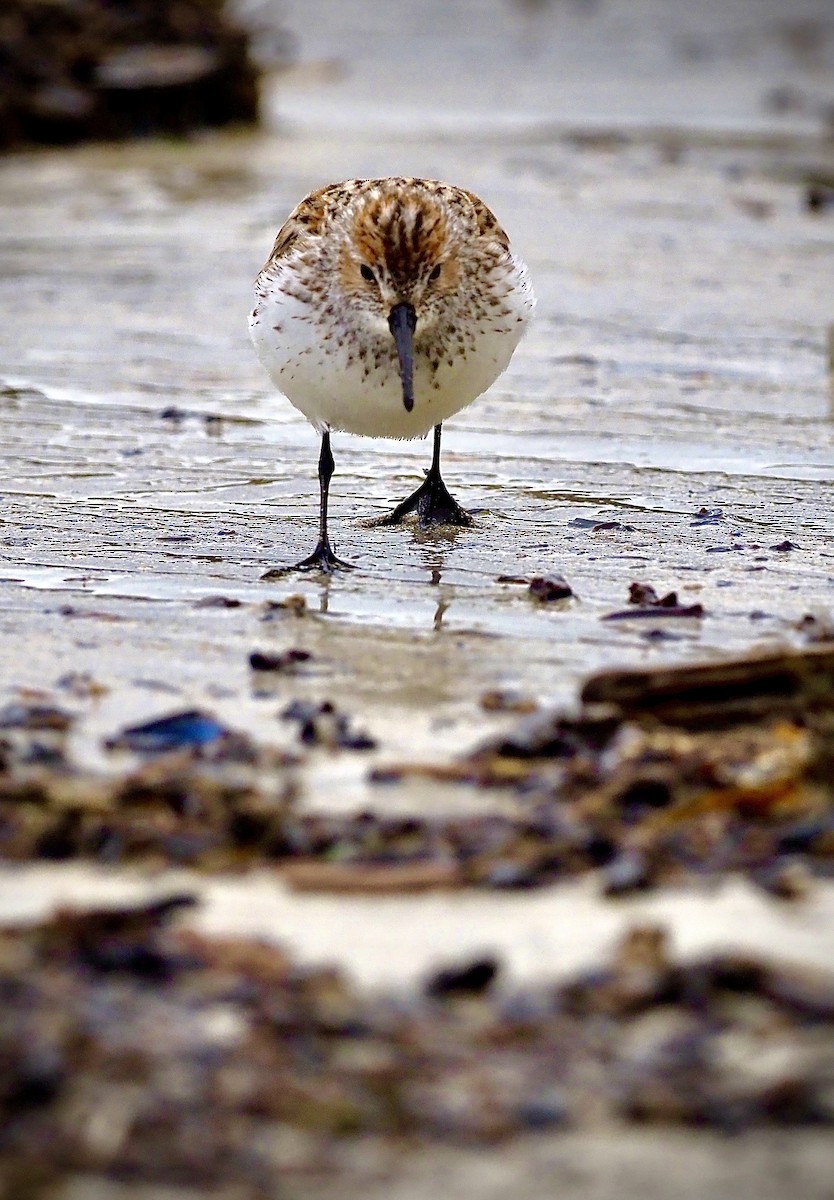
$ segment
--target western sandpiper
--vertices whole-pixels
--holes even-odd
[[[297,206],[278,233],[272,252],[258,277],[250,330],[258,356],[275,384],[320,433],[320,535],[315,551],[296,568],[327,571],[350,566],[336,557],[327,536],[328,488],[334,468],[329,431],[401,439],[421,437],[434,427],[433,461],[422,485],[380,523],[395,524],[414,512],[422,528],[439,523],[470,524],[471,517],[452,499],[440,475],[441,423],[476,399],[503,373],[532,315],[534,298],[526,266],[510,249],[508,237],[489,208],[474,194],[440,181],[397,177],[339,182],[314,191]]]

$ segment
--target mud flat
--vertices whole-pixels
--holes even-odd
[[[834,249],[832,208],[808,202],[833,169],[821,108],[824,74],[785,53],[786,72],[805,81],[802,104],[776,114],[760,101],[779,81],[772,49],[747,59],[741,87],[728,42],[705,75],[690,64],[690,118],[701,86],[727,79],[725,119],[694,123],[677,105],[654,111],[633,80],[620,78],[618,95],[637,95],[631,119],[601,135],[599,120],[548,97],[512,109],[512,133],[461,94],[462,121],[439,124],[406,87],[383,138],[367,127],[366,79],[317,68],[277,83],[278,125],[259,134],[21,154],[0,161],[0,254],[3,504],[0,531],[0,692],[11,771],[53,771],[56,738],[72,774],[110,788],[132,771],[159,770],[157,758],[105,745],[125,728],[195,710],[269,754],[275,804],[290,804],[300,820],[513,821],[529,798],[461,776],[462,759],[553,709],[576,715],[581,683],[598,670],[672,667],[825,646],[834,612],[831,391],[828,355]],[[315,433],[268,389],[244,333],[252,280],[284,215],[307,189],[329,178],[392,173],[448,177],[479,192],[495,209],[531,265],[540,316],[504,379],[445,432],[446,482],[476,517],[474,528],[443,535],[366,526],[412,488],[428,459],[428,446],[334,437],[333,531],[340,551],[361,567],[346,577],[262,581],[264,572],[308,553],[315,525]],[[0,870],[0,918],[7,927],[48,920],[57,905],[119,905],[187,891],[201,901],[176,926],[197,938],[266,938],[305,970],[335,962],[361,996],[415,993],[438,969],[495,955],[508,990],[562,985],[610,961],[630,927],[665,927],[675,962],[733,953],[824,975],[834,967],[834,893],[823,853],[782,891],[738,859],[729,870],[604,893],[606,864],[521,887],[439,886],[385,895],[293,886],[270,862],[241,867],[182,856],[93,852],[70,832]],[[578,1196],[828,1196],[831,1176],[830,1114],[741,1126],[732,1138],[655,1115],[648,1126],[583,1110],[573,1127],[516,1132],[488,1150],[429,1139],[406,1151],[383,1140],[284,1138],[278,1164],[287,1194],[357,1195]],[[64,1199],[190,1196],[183,1174],[145,1183],[104,1182],[95,1156],[42,1193]],[[817,788],[819,779],[783,728],[784,777]],[[530,592],[530,580],[559,574],[573,594],[550,602]],[[629,602],[635,582],[644,600],[677,592],[676,616]],[[755,1058],[748,1038],[727,1049],[727,1063]],[[251,655],[277,658],[279,669],[253,671]],[[756,787],[781,778],[759,758]],[[262,769],[239,746],[235,771]],[[220,1176],[196,1195],[231,1195]],[[504,62],[484,32],[484,64]],[[309,1173],[325,1145],[329,1173]],[[775,1002],[751,992],[750,1011]],[[393,784],[378,779],[408,764]]]

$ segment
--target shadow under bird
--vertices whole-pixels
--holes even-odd
[[[476,399],[503,373],[531,318],[535,302],[526,266],[511,250],[506,234],[489,208],[473,193],[439,181],[399,177],[340,182],[315,190],[297,206],[278,233],[272,252],[259,275],[249,329],[257,354],[276,386],[319,432],[320,530],[316,550],[293,569],[332,570],[351,567],[333,553],[327,529],[328,495],[334,464],[330,443],[331,429],[372,437],[412,439],[434,430],[433,461],[422,485],[379,524],[396,524],[413,512],[422,528],[440,524],[469,525],[471,518],[450,495],[439,473],[442,423]]]

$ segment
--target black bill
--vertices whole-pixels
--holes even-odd
[[[408,303],[399,303],[392,308],[389,315],[388,322],[397,349],[403,393],[403,403],[407,412],[412,411],[414,403],[413,380],[413,336],[416,325],[416,314],[413,306]]]

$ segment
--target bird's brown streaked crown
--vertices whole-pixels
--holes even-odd
[[[416,178],[398,177],[394,179],[348,180],[323,187],[311,193],[295,208],[279,231],[264,270],[277,265],[283,257],[329,229],[335,219],[353,210],[353,202],[360,197],[366,198],[366,204],[362,204],[364,237],[369,238],[368,249],[381,252],[393,268],[399,266],[398,274],[417,258],[419,248],[422,256],[434,241],[440,246],[442,233],[448,222],[447,213],[458,211],[462,218],[472,221],[477,232],[487,241],[495,240],[504,252],[509,251],[509,240],[494,214],[475,194],[438,181]],[[468,202],[469,212],[461,212],[463,199]],[[434,220],[424,212],[427,205],[432,209]],[[424,202],[419,205],[414,203],[417,196]]]

